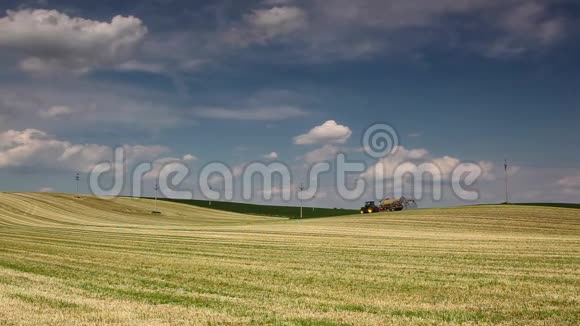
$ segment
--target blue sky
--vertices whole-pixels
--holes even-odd
[[[326,161],[337,151],[346,152],[350,158],[364,161],[371,168],[376,162],[360,152],[362,132],[372,123],[386,122],[397,129],[403,149],[425,149],[428,162],[450,157],[460,162],[485,162],[492,165],[476,188],[482,193],[479,202],[501,202],[504,157],[510,160],[513,201],[580,201],[580,103],[579,33],[580,6],[574,1],[558,0],[463,1],[343,0],[310,1],[290,0],[234,1],[108,1],[91,2],[47,1],[3,1],[0,7],[0,191],[74,191],[73,174],[108,158],[111,147],[122,145],[142,148],[141,160],[181,159],[189,153],[197,158],[186,162],[196,171],[208,162],[219,161],[239,167],[255,160],[272,161],[264,156],[272,152],[299,174],[314,156]],[[326,138],[309,145],[294,144],[293,138],[329,121],[350,129],[351,135],[344,142]],[[312,204],[355,208],[359,202],[344,202],[329,190]],[[450,196],[439,202],[424,202],[424,206],[441,206],[462,203]]]

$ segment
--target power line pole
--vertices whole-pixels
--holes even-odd
[[[314,213],[315,209],[315,203],[312,203],[312,210]],[[316,195],[314,195],[312,199],[314,200],[316,197]]]
[[[159,184],[157,183],[156,183],[154,188],[155,192],[155,196],[154,203],[155,211],[157,211],[157,200],[159,188]]]
[[[300,217],[302,220],[303,216],[303,204],[302,200],[301,195],[299,195],[300,207]],[[300,184],[300,188],[299,186],[300,193],[305,189],[303,185],[304,184]]]
[[[78,198],[79,195],[79,185],[80,179],[80,175],[77,171],[75,178],[76,184],[76,192]]]
[[[507,160],[508,159],[504,160],[504,165],[505,183],[505,203],[507,204],[509,203],[508,186],[508,167]]]

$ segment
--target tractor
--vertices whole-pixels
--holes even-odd
[[[406,209],[416,208],[417,206],[416,202],[412,199],[408,199],[404,197],[399,198],[401,199],[392,199],[388,198],[381,200],[379,206],[375,205],[375,202],[373,201],[366,202],[364,207],[361,207],[360,212],[362,214],[376,213],[385,211],[389,212],[396,211],[400,211]]]
[[[365,203],[365,206],[361,207],[360,212],[361,214],[365,214],[376,213],[381,211],[379,206],[376,206],[374,201],[369,201]]]

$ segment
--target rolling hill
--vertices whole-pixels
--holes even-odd
[[[520,206],[486,206],[420,210],[384,214],[347,216],[299,220],[248,215],[171,202],[158,202],[157,208],[152,200],[123,198],[108,200],[59,194],[4,194],[0,195],[0,324],[65,324],[285,324],[294,325],[490,323],[517,324],[577,324],[579,320],[580,254],[580,210],[563,208]],[[151,214],[158,209],[162,214]]]

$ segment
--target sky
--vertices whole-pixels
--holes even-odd
[[[405,163],[435,163],[446,180],[455,166],[468,161],[482,167],[482,174],[471,188],[479,193],[477,200],[466,202],[453,194],[445,181],[443,198],[435,200],[427,188],[420,207],[504,202],[504,159],[509,161],[510,202],[580,202],[580,49],[580,2],[569,0],[435,0],[337,0],[185,1],[181,0],[133,1],[4,1],[0,3],[0,191],[39,191],[76,192],[75,173],[81,174],[80,191],[89,194],[88,174],[98,163],[113,160],[113,148],[124,147],[129,163],[152,162],[155,167],[144,182],[144,196],[154,195],[155,175],[165,162],[179,162],[192,169],[186,184],[196,184],[196,174],[211,162],[222,162],[237,172],[252,162],[283,162],[292,172],[291,192],[308,181],[307,170],[316,162],[333,161],[339,152],[350,160],[365,163],[365,171],[349,177],[349,185],[370,175],[379,164],[390,166]],[[397,133],[396,153],[378,159],[366,155],[362,138],[366,128],[378,123],[390,125]],[[327,207],[358,207],[366,200],[380,199],[370,189],[356,200],[346,200],[336,193],[336,180],[331,172],[321,178],[322,190],[306,204]],[[281,183],[270,201],[256,195],[251,202],[285,203],[279,195]],[[393,173],[384,174],[386,185],[393,185]],[[198,190],[193,197],[204,198]]]

